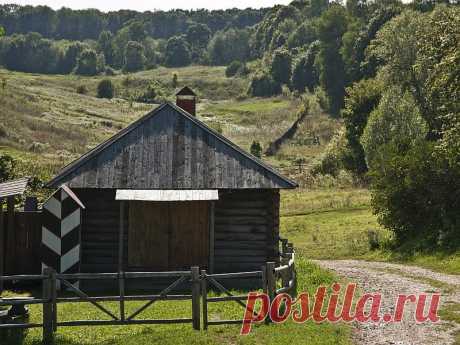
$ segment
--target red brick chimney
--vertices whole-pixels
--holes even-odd
[[[194,116],[196,116],[196,94],[187,86],[183,87],[180,91],[176,93],[176,105],[184,110],[190,114]]]

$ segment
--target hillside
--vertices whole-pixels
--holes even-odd
[[[116,86],[116,97],[111,100],[97,98],[96,86],[103,77],[50,76],[0,70],[0,79],[5,80],[5,86],[0,93],[1,119],[0,144],[2,153],[7,153],[23,161],[31,163],[38,168],[39,174],[44,178],[115,133],[156,106],[152,104],[141,103],[120,98],[128,92],[133,93],[142,90],[153,81],[161,86],[166,100],[174,101],[174,89],[171,84],[173,72],[178,75],[179,85],[188,85],[194,89],[200,97],[198,116],[208,124],[248,151],[253,140],[259,141],[265,149],[269,142],[281,135],[294,122],[300,104],[299,100],[288,97],[236,99],[245,91],[247,80],[240,78],[226,78],[222,67],[208,67],[194,66],[174,69],[163,68],[126,75],[119,75],[110,78]],[[274,166],[291,166],[298,155],[314,158],[325,145],[319,146],[296,139],[283,148],[277,156],[269,158]],[[298,139],[315,130],[326,139],[331,137],[333,129],[338,126],[334,120],[330,120],[317,108],[312,110],[312,118],[307,121],[299,132]],[[79,94],[76,89],[83,84],[87,89],[87,94]]]

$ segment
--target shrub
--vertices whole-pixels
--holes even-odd
[[[14,177],[14,171],[16,164],[15,160],[10,156],[6,154],[2,154],[4,155],[0,155],[0,182],[3,182],[10,179]]]
[[[281,85],[273,79],[270,74],[265,73],[260,74],[256,74],[252,79],[249,88],[248,93],[253,96],[258,97],[268,97],[281,94],[282,90]]]
[[[251,154],[255,156],[256,157],[261,158],[262,152],[262,148],[261,144],[257,141],[253,141],[251,145],[250,150]]]
[[[460,168],[449,168],[449,163],[444,157],[434,154],[434,143],[420,140],[406,152],[401,152],[401,148],[393,143],[386,144],[381,150],[385,150],[384,155],[385,169],[371,169],[372,183],[372,205],[380,223],[385,227],[393,231],[396,244],[409,246],[414,250],[433,249],[439,247],[456,250],[460,247],[460,220],[458,191],[460,191]]]
[[[147,103],[155,103],[157,96],[156,86],[153,84],[151,84],[147,86],[147,88],[137,99],[138,102]]]
[[[79,94],[81,94],[86,95],[88,92],[88,90],[86,86],[84,85],[80,85],[76,88],[76,92]]]
[[[99,83],[97,89],[97,94],[98,98],[105,98],[110,99],[114,97],[114,86],[111,80],[109,79],[105,79],[100,82]]]
[[[225,73],[227,77],[232,77],[236,75],[241,67],[242,67],[242,63],[239,61],[236,60],[231,63],[231,64],[227,66]]]

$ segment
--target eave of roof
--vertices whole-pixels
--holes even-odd
[[[26,178],[22,178],[5,182],[4,183],[0,183],[0,198],[2,198],[12,196],[20,195],[24,194],[30,179],[29,177],[24,177]]]
[[[63,168],[61,172],[45,185],[51,187],[59,185],[59,182],[73,171],[81,166],[94,156],[108,147],[113,143],[129,133],[146,121],[157,114],[166,107],[171,107],[176,111],[221,141],[230,146],[244,156],[267,170],[285,182],[290,186],[286,188],[294,188],[298,187],[297,183],[280,174],[279,172],[261,160],[247,152],[216,131],[211,128],[195,117],[176,105],[167,101],[120,131],[110,138],[97,146]]]

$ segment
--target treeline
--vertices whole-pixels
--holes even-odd
[[[103,73],[110,75],[114,73],[114,69],[130,72],[154,68],[159,65],[172,66],[186,66],[192,63],[220,65],[224,65],[236,60],[245,60],[249,58],[251,30],[246,27],[261,20],[266,10],[260,10],[192,11],[181,11],[142,13],[118,11],[106,14],[94,10],[74,11],[63,9],[56,12],[42,6],[35,7],[25,6],[5,5],[0,7],[4,13],[0,18],[0,23],[5,24],[7,36],[0,41],[0,63],[9,69],[23,72],[93,75]],[[59,25],[59,19],[62,11],[69,14],[78,24],[66,34],[62,33],[73,26],[72,20]],[[54,29],[45,29],[51,22]],[[77,37],[85,40],[71,40]]]
[[[79,10],[74,10],[67,8],[62,8],[56,11],[46,6],[23,6],[12,4],[0,5],[0,26],[4,27],[8,35],[35,32],[40,33],[43,37],[58,40],[84,40],[89,39],[96,40],[103,31],[107,30],[114,34],[134,21],[143,22],[147,35],[155,39],[167,39],[173,36],[185,34],[190,26],[197,23],[206,25],[213,33],[230,27],[235,28],[242,28],[254,25],[261,21],[268,9],[234,9],[209,11],[204,9],[193,11],[182,10],[147,12],[139,12],[128,10],[123,10],[105,13],[95,9]]]
[[[394,232],[394,245],[407,252],[430,249],[459,250],[460,243],[460,121],[460,7],[440,3],[433,7],[393,6],[382,9],[367,25],[367,30],[355,37],[350,61],[344,58],[346,37],[342,34],[342,47],[336,52],[342,56],[342,64],[329,67],[333,72],[345,71],[343,80],[348,87],[340,90],[345,96],[340,112],[346,126],[332,141],[321,160],[314,168],[316,173],[338,175],[343,168],[371,182],[372,204],[380,223]],[[342,8],[327,9],[328,17],[343,12]],[[320,47],[319,54],[328,52],[329,45]],[[321,85],[328,86],[321,82],[322,65],[319,70]],[[332,80],[337,80],[337,75],[330,75]]]

